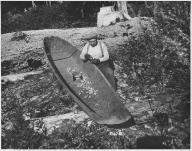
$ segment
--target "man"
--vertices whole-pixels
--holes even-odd
[[[90,61],[91,63],[96,65],[109,81],[116,91],[116,84],[114,76],[114,66],[112,60],[110,60],[109,54],[106,45],[102,42],[97,40],[97,34],[95,33],[93,33],[87,37],[88,42],[87,43],[84,47],[81,53],[80,58],[85,62]]]

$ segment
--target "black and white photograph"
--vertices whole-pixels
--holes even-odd
[[[190,105],[190,75],[190,41],[191,1],[41,1],[35,0],[33,1],[1,1],[1,120],[1,149],[111,149],[190,149]]]

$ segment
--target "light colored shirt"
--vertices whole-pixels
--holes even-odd
[[[100,42],[101,44],[102,49],[100,48],[100,43],[99,45],[99,41],[95,47],[93,47],[88,43],[84,46],[82,51],[80,57],[82,60],[85,60],[85,54],[89,54],[90,55],[95,59],[99,59],[101,63],[102,62],[107,61],[109,59],[109,55],[106,45],[102,42]],[[103,57],[102,55],[102,51],[103,50]],[[88,48],[88,44],[89,46],[89,51]]]

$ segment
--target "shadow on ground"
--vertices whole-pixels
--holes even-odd
[[[138,149],[169,149],[169,148],[168,146],[163,144],[163,143],[165,140],[166,139],[161,136],[147,136],[146,134],[146,136],[138,138],[136,142],[136,145]]]

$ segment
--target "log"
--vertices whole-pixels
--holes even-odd
[[[4,76],[1,77],[1,81],[5,81],[3,82],[9,81],[13,81],[24,80],[25,77],[29,75],[33,75],[42,73],[42,71],[35,71],[37,72],[32,71],[32,72],[23,73],[19,74],[16,74]]]
[[[76,47],[81,50],[83,46],[84,46],[86,42],[83,38],[85,35],[93,32],[97,32],[100,39],[102,39],[106,44],[108,48],[110,53],[114,53],[113,52],[118,50],[119,46],[125,44],[129,41],[129,37],[127,38],[123,37],[124,33],[137,37],[139,36],[138,31],[142,32],[142,28],[147,28],[148,26],[147,22],[150,22],[150,20],[146,21],[146,19],[142,21],[142,18],[134,18],[130,20],[125,22],[121,22],[115,25],[113,25],[106,27],[99,28],[95,27],[83,28],[74,28],[65,30],[59,29],[48,29],[40,30],[22,31],[26,34],[29,35],[29,41],[27,44],[25,40],[15,41],[11,41],[11,39],[14,33],[12,33],[2,34],[1,43],[1,61],[8,60],[10,60],[17,56],[21,55],[23,53],[28,52],[32,50],[42,49],[42,53],[43,51],[43,41],[44,37],[49,36],[57,36],[66,40]],[[129,29],[126,27],[130,27]]]
[[[37,122],[42,120],[44,123],[44,125],[47,129],[47,133],[48,135],[52,133],[54,129],[58,128],[62,126],[64,121],[67,121],[68,124],[73,121],[77,124],[85,120],[86,119],[88,119],[88,116],[82,111],[81,111],[77,113],[72,112],[62,115],[58,115],[45,117],[41,118],[34,118],[30,119],[32,125],[33,123],[34,125],[34,130],[38,132],[40,131],[36,125]]]

